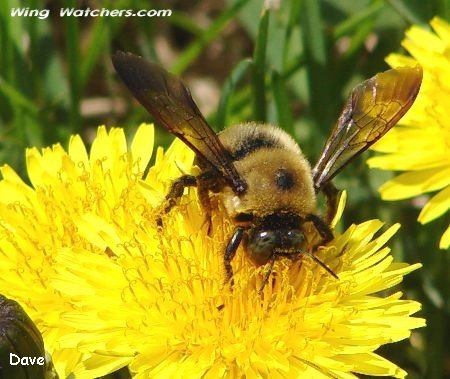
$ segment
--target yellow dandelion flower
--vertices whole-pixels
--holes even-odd
[[[439,191],[430,198],[420,213],[418,219],[422,223],[427,223],[441,216],[449,210],[450,206],[450,68],[450,57],[448,53],[450,46],[450,24],[436,17],[431,23],[435,33],[415,25],[406,32],[406,38],[402,44],[413,58],[393,54],[386,59],[392,67],[419,64],[423,67],[424,74],[422,86],[414,105],[402,120],[401,125],[397,126],[375,145],[374,149],[386,154],[369,159],[368,163],[370,167],[404,172],[384,184],[380,189],[383,199],[394,200],[409,198],[431,192]],[[448,248],[450,244],[450,225],[444,233],[440,241],[440,248]]]
[[[140,175],[151,155],[152,150],[143,145],[153,141],[153,128],[147,124],[139,129],[133,142],[128,150],[123,130],[115,129],[108,133],[101,127],[88,155],[80,136],[71,137],[67,153],[59,144],[39,151],[35,149],[28,149],[26,155],[27,169],[31,185],[26,184],[9,166],[1,166],[0,195],[0,291],[3,295],[19,301],[43,334],[46,348],[51,353],[60,377],[67,377],[84,358],[78,349],[60,349],[59,342],[68,331],[59,322],[61,313],[74,307],[59,291],[50,287],[50,279],[54,274],[54,261],[62,248],[86,249],[95,254],[104,254],[103,250],[96,249],[94,245],[79,233],[76,217],[87,212],[98,215],[106,220],[122,218],[126,222],[127,213],[118,211],[124,203],[131,204],[135,196],[142,196],[137,192],[132,192],[128,183]]]
[[[224,282],[223,249],[233,229],[219,203],[213,216],[213,234],[210,238],[195,190],[188,190],[178,206],[162,218],[163,227],[157,227],[161,204],[173,178],[192,170],[193,153],[177,140],[165,153],[160,149],[145,181],[139,180],[152,152],[153,129],[142,125],[128,150],[123,133],[119,128],[107,132],[101,127],[89,155],[78,137],[71,139],[68,154],[60,147],[28,152],[27,166],[32,186],[28,186],[8,167],[2,167],[3,179],[0,184],[2,214],[0,248],[0,285],[4,294],[20,302],[40,329],[59,375],[65,377],[72,373],[78,378],[97,378],[127,365],[134,378],[199,377],[211,378],[258,377],[356,378],[357,373],[401,378],[407,375],[404,371],[375,352],[382,345],[408,338],[412,329],[423,326],[425,320],[410,316],[421,308],[417,302],[401,299],[402,293],[392,289],[406,274],[421,266],[394,262],[386,243],[399,227],[395,226],[380,234],[381,221],[373,220],[350,227],[316,255],[340,277],[338,281],[306,255],[294,262],[282,260],[276,262],[272,276],[261,295],[259,290],[265,267],[254,268],[240,248],[233,262],[235,284],[232,291]]]

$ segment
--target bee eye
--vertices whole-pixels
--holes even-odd
[[[288,230],[282,237],[282,245],[286,246],[287,247],[298,248],[304,241],[304,235],[302,231],[298,229],[294,229],[292,230]]]
[[[248,246],[248,250],[251,256],[250,257],[256,264],[261,265],[267,263],[269,259],[273,253],[274,249],[279,245],[280,239],[278,233],[274,231],[268,230],[258,230],[251,233],[249,237]]]

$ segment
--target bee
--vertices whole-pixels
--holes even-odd
[[[227,283],[233,284],[233,269],[231,263],[241,243],[251,261],[258,266],[269,264],[269,269],[262,282],[261,291],[267,281],[275,261],[282,257],[296,259],[304,253],[305,235],[304,228],[306,223],[312,223],[322,241],[314,249],[331,241],[334,236],[330,224],[336,209],[339,192],[330,181],[349,162],[368,148],[393,127],[411,107],[418,93],[422,79],[422,70],[420,66],[391,69],[378,74],[355,87],[344,107],[316,165],[312,168],[293,138],[278,127],[253,122],[239,124],[225,129],[217,135],[210,127],[192,98],[189,90],[180,79],[155,64],[135,55],[118,51],[113,55],[112,62],[119,76],[133,95],[157,121],[195,152],[195,163],[200,169],[200,175],[184,175],[174,181],[166,197],[168,203],[167,212],[182,195],[186,187],[196,187],[199,200],[209,221],[211,216],[211,193],[219,196],[230,219],[236,226],[224,250],[224,265]],[[327,213],[325,219],[317,215],[317,196],[321,191],[327,199]],[[338,276],[314,255],[308,254],[333,276]]]

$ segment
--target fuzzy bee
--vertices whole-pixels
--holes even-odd
[[[200,169],[200,175],[184,175],[175,181],[166,197],[169,204],[167,210],[173,206],[186,187],[195,186],[202,206],[209,220],[212,210],[210,198],[212,193],[220,197],[228,215],[235,227],[224,252],[224,265],[228,281],[232,284],[233,269],[231,263],[238,248],[242,244],[248,256],[257,266],[269,264],[269,271],[263,281],[263,286],[268,279],[275,261],[281,257],[297,258],[304,252],[304,223],[312,223],[320,236],[322,246],[334,238],[329,225],[335,211],[338,193],[331,180],[347,163],[364,151],[394,126],[409,109],[417,96],[422,80],[422,69],[418,66],[392,69],[378,74],[355,87],[345,105],[316,165],[312,168],[291,136],[277,127],[253,122],[240,124],[227,128],[217,135],[210,127],[194,102],[187,87],[176,77],[157,65],[131,53],[117,52],[112,58],[114,67],[122,80],[134,96],[157,121],[194,151],[196,155],[196,164]],[[317,215],[316,197],[319,192],[323,192],[327,199],[327,214],[324,219]],[[336,274],[312,254],[310,256],[332,275]]]

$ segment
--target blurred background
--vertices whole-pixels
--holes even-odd
[[[263,0],[235,0],[81,1],[3,0],[0,6],[0,163],[10,165],[26,179],[24,149],[31,146],[43,147],[56,143],[66,146],[70,135],[78,132],[89,145],[98,125],[122,126],[131,137],[141,121],[151,121],[146,112],[134,101],[115,75],[110,60],[111,53],[119,49],[148,57],[184,79],[199,107],[216,131],[237,122],[255,120],[270,122],[281,126],[294,136],[311,162],[315,162],[348,94],[356,84],[388,68],[383,59],[391,52],[402,52],[400,45],[406,29],[415,24],[428,28],[428,22],[434,15],[449,21],[450,7],[447,0],[320,0],[266,1],[273,8],[263,13]],[[399,221],[403,226],[390,243],[396,259],[410,263],[422,262],[424,267],[406,277],[403,288],[408,297],[420,301],[424,307],[418,315],[427,319],[427,328],[415,331],[409,340],[383,347],[380,353],[409,372],[409,378],[450,379],[449,252],[437,249],[439,238],[450,221],[448,215],[423,226],[416,221],[423,199],[382,202],[376,189],[393,174],[368,169],[364,161],[371,153],[367,153],[336,178],[335,185],[348,191],[348,204],[341,224],[344,229],[352,223],[378,218],[390,225]],[[146,17],[60,17],[60,8],[80,9],[172,10],[171,16]],[[12,17],[11,8],[50,9],[49,17]],[[167,146],[173,138],[162,129],[157,128],[157,144]]]

